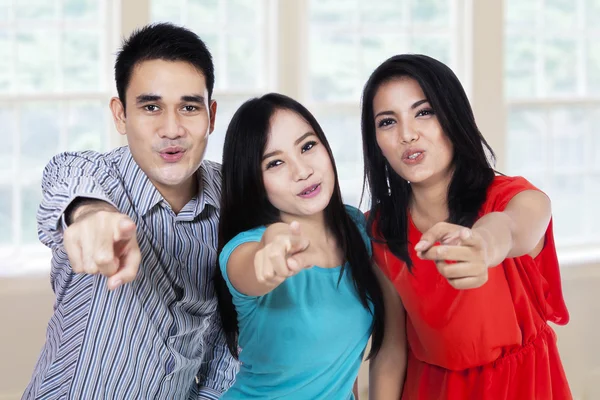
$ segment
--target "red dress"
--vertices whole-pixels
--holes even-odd
[[[419,259],[413,248],[422,235],[410,219],[409,226],[409,252],[414,264],[413,273],[382,244],[373,242],[373,255],[379,266],[395,286],[402,299],[407,315],[406,325],[409,348],[407,372],[402,399],[409,400],[477,399],[560,400],[572,398],[556,345],[556,335],[546,321],[562,325],[568,323],[569,315],[564,302],[551,222],[546,232],[545,245],[540,254],[534,259],[527,255],[505,260],[499,265],[489,269],[489,281],[480,288],[468,290],[456,290],[440,275],[432,261]],[[523,178],[496,176],[490,187],[480,215],[503,210],[514,196],[524,190],[539,190]]]

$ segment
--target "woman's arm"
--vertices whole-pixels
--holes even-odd
[[[470,229],[457,225],[442,222],[435,225],[425,233],[415,247],[418,257],[435,261],[439,271],[456,289],[466,289],[479,287],[488,281],[488,267],[497,266],[507,258],[518,257],[527,254],[533,257],[537,256],[544,246],[544,236],[549,224],[551,216],[550,199],[544,194],[534,190],[526,190],[513,197],[503,211],[490,213],[483,216]],[[442,243],[436,246],[436,242]]]
[[[544,193],[533,190],[526,190],[513,197],[502,212],[495,212],[485,215],[476,222],[472,229],[481,235],[485,240],[488,254],[489,266],[494,266],[499,264],[506,258],[518,257],[527,254],[533,257],[537,256],[544,246],[544,236],[549,224],[551,216],[551,205],[550,200]]]
[[[401,396],[405,378],[407,359],[407,352],[405,311],[399,296],[394,286],[383,274],[376,265],[375,270],[380,282],[383,292],[385,304],[385,325],[384,336],[381,348],[376,356],[370,361],[369,378],[369,400],[375,400],[387,399],[398,400]]]
[[[252,242],[244,243],[235,248],[229,258],[226,266],[228,279],[238,292],[251,296],[261,296],[273,290],[289,277],[296,274],[310,265],[306,265],[303,254],[309,245],[309,241],[300,231],[300,227],[296,221],[291,224],[279,223],[271,225],[266,229],[260,242]]]

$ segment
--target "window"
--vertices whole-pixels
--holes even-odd
[[[43,168],[52,156],[61,151],[85,149],[104,150],[109,149],[109,133],[112,125],[107,104],[111,93],[112,79],[110,55],[114,53],[113,35],[110,27],[112,0],[65,0],[59,1],[37,0],[25,2],[0,1],[0,129],[4,142],[0,149],[0,255],[0,269],[2,273],[23,272],[48,266],[49,251],[38,241],[36,215],[41,198],[40,182]]]
[[[508,109],[508,126],[507,165],[509,174],[523,175],[549,194],[552,200],[557,244],[563,248],[575,245],[600,245],[600,207],[600,135],[596,126],[600,116],[600,35],[597,22],[600,18],[600,0],[506,0],[505,5],[505,92]]]
[[[213,56],[215,67],[215,87],[213,97],[217,102],[218,106],[215,130],[210,138],[205,158],[220,162],[222,158],[222,149],[227,126],[234,113],[243,102],[253,96],[258,96],[272,89],[272,71],[269,61],[275,59],[269,40],[271,11],[270,2],[266,0],[181,0],[177,2],[170,0],[150,0],[151,18],[152,22],[170,22],[184,26],[194,31],[207,45]]]
[[[360,131],[360,98],[362,88],[372,70],[390,55],[401,53],[426,53],[446,63],[458,74],[470,96],[480,127],[498,154],[500,170],[510,174],[524,175],[552,197],[555,219],[555,232],[559,247],[575,244],[592,246],[600,244],[600,210],[596,205],[600,199],[600,136],[593,128],[600,115],[600,31],[593,22],[600,20],[600,0],[507,0],[502,3],[461,0],[380,0],[370,3],[357,0],[97,0],[33,0],[26,3],[0,0],[0,132],[8,132],[0,149],[0,265],[0,270],[25,271],[49,253],[37,240],[35,216],[41,195],[39,187],[42,169],[52,155],[67,149],[105,150],[122,143],[114,130],[107,102],[114,93],[113,69],[115,49],[131,27],[159,21],[169,21],[192,28],[207,44],[214,57],[216,72],[214,98],[218,101],[217,126],[209,141],[206,158],[220,162],[225,131],[234,112],[246,99],[276,90],[300,101],[314,113],[328,137],[336,159],[344,201],[357,206],[361,194],[363,171]],[[504,34],[504,48],[495,45]]]

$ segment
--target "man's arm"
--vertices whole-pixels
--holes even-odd
[[[65,212],[74,200],[82,198],[104,202],[116,209],[115,200],[118,196],[117,189],[119,182],[118,178],[103,158],[101,154],[93,152],[66,152],[57,155],[51,159],[44,170],[42,178],[42,200],[37,214],[38,232],[40,241],[52,249],[63,246],[63,235],[66,223],[63,218]],[[71,211],[75,211],[72,207]]]
[[[128,216],[120,213],[115,204],[122,193],[120,177],[101,154],[90,152],[81,153],[63,153],[54,157],[45,169],[42,182],[43,199],[38,212],[38,228],[40,241],[54,250],[60,249],[66,251],[72,271],[76,273],[101,274],[109,278],[107,283],[110,290],[135,279],[141,258],[136,236],[136,226]]]
[[[76,222],[81,220],[84,217],[100,211],[111,212],[119,212],[117,208],[107,201],[84,197],[77,197],[70,203],[63,214],[63,219],[64,223],[63,228],[64,229]]]
[[[239,362],[233,358],[227,347],[225,337],[218,312],[216,310],[211,318],[209,332],[205,340],[205,351],[202,364],[197,376],[199,388],[199,399],[218,400],[223,393],[235,382],[235,378],[239,368]]]

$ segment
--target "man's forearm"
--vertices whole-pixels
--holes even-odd
[[[92,198],[79,197],[73,201],[65,211],[65,221],[68,226],[89,215],[100,211],[115,212],[120,212],[112,205],[105,201]]]

